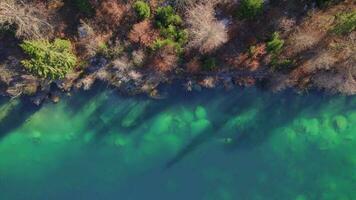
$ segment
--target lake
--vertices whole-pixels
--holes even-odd
[[[26,99],[0,99],[0,200],[58,200],[71,199],[95,200],[99,199],[116,200],[166,199],[171,200],[258,200],[262,199],[281,200],[351,200],[356,198],[356,97],[335,96],[313,92],[298,95],[292,91],[273,93],[254,88],[238,89],[227,91],[219,89],[188,93],[173,87],[164,99],[151,99],[139,96],[133,97],[122,96],[104,86],[99,86],[88,92],[78,92],[69,97],[63,97],[58,104],[48,103],[39,108],[32,105]]]

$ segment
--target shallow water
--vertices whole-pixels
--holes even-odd
[[[71,97],[63,98],[59,104],[47,103],[38,110],[25,101],[0,99],[0,200],[24,200],[103,199],[107,200],[165,199],[174,200],[191,199],[198,200],[279,199],[305,200],[314,199],[347,200],[356,199],[356,97],[330,96],[314,93],[299,95],[289,92],[274,94],[251,88],[228,91],[214,90],[193,93],[171,92],[166,99],[154,100],[141,97],[130,98],[120,96],[110,90],[99,88],[94,91],[79,93]]]

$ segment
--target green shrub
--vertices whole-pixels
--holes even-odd
[[[172,6],[166,6],[164,7],[159,7],[156,12],[157,12],[155,18],[156,25],[160,28],[166,28],[170,25],[172,25],[176,26],[181,24],[182,22],[182,20],[180,16],[176,14]]]
[[[94,9],[88,0],[74,0],[74,3],[76,7],[77,7],[79,11],[85,14],[89,15],[93,14],[94,10]]]
[[[43,78],[56,79],[63,78],[68,72],[74,68],[77,62],[77,58],[73,53],[71,44],[69,40],[56,39],[53,43],[46,40],[25,40],[20,46],[23,50],[29,57],[29,59],[23,60],[21,62],[24,67],[29,71],[35,75]]]
[[[336,25],[333,27],[332,32],[336,33],[334,34],[343,35],[349,33],[350,33],[355,30],[356,26],[356,11],[352,11],[354,12],[340,13],[340,14],[336,16]]]
[[[151,47],[152,50],[155,51],[156,51],[166,46],[170,46],[174,48],[177,54],[178,53],[182,53],[183,50],[180,44],[171,39],[159,39],[155,41]]]
[[[276,70],[286,69],[290,69],[294,67],[295,66],[295,62],[293,60],[287,59],[280,59],[277,57],[273,57],[270,64],[271,64],[272,68]]]
[[[133,6],[134,10],[135,8],[136,13],[141,20],[149,18],[151,14],[151,10],[150,9],[149,4],[143,1],[136,1]]]
[[[170,25],[166,28],[162,28],[161,31],[161,35],[166,38],[169,39],[173,40],[182,45],[186,43],[188,40],[188,34],[187,30],[178,28],[177,27],[173,25]]]
[[[212,57],[208,57],[204,59],[203,62],[203,69],[209,71],[216,69],[217,63],[216,58]]]
[[[273,54],[279,54],[281,51],[284,45],[284,40],[280,39],[279,33],[278,32],[274,32],[272,35],[271,41],[267,42],[267,51]]]
[[[241,3],[240,7],[238,11],[238,16],[243,19],[252,19],[256,17],[258,15],[262,13],[263,9],[263,0],[242,0]]]
[[[169,45],[175,48],[176,52],[180,54],[183,50],[182,46],[187,43],[188,39],[188,34],[187,30],[181,28],[182,21],[181,17],[175,13],[173,8],[170,6],[166,6],[164,7],[160,7],[157,9],[157,13],[155,17],[155,22],[157,26],[160,30],[160,34],[165,39],[160,39],[156,41],[155,42],[152,47],[152,50],[156,50],[161,48],[167,45]]]

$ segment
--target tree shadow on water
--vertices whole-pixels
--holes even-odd
[[[42,107],[34,105],[28,98],[21,98],[19,103],[15,105],[14,106],[6,115],[0,122],[0,140],[2,140],[5,136],[21,126],[34,114]]]
[[[195,150],[201,145],[209,140],[214,139],[221,142],[222,145],[226,152],[233,152],[236,150],[249,150],[259,146],[270,138],[274,132],[274,130],[284,126],[292,121],[305,110],[313,112],[320,110],[326,99],[318,94],[314,93],[310,95],[298,95],[291,91],[287,91],[280,94],[268,94],[264,96],[263,106],[258,111],[257,116],[253,118],[247,128],[237,127],[235,131],[224,131],[224,126],[231,117],[239,114],[242,109],[235,109],[236,113],[230,113],[223,119],[219,118],[212,122],[213,127],[209,130],[206,130],[194,138],[185,146],[172,158],[166,162],[165,169],[168,169],[174,166]],[[250,104],[243,102],[244,107],[248,105],[248,108],[255,108],[253,103]],[[224,107],[239,106],[237,102],[235,106],[228,102]]]

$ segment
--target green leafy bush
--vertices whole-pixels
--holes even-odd
[[[94,12],[94,9],[88,0],[74,0],[75,7],[76,6],[79,10],[79,11],[85,14],[90,15]]]
[[[188,39],[188,34],[187,30],[181,28],[182,21],[181,17],[175,13],[174,9],[170,6],[166,6],[164,7],[160,7],[157,9],[157,13],[155,17],[155,21],[157,26],[160,30],[160,34],[165,39],[160,39],[156,41],[155,42],[152,47],[153,50],[157,50],[167,45],[174,47],[175,51],[178,53],[182,53],[183,49],[182,46],[187,43]]]
[[[151,14],[151,10],[150,9],[149,4],[143,1],[136,1],[133,6],[133,7],[135,10],[138,16],[141,20],[149,18]]]
[[[167,6],[163,7],[159,7],[156,12],[155,20],[156,24],[159,28],[166,28],[170,25],[172,25],[176,26],[181,24],[182,22],[182,20],[180,16],[176,14],[172,6]]]
[[[243,19],[252,19],[256,17],[258,15],[262,13],[263,9],[263,0],[242,0],[238,12],[238,16]]]
[[[162,28],[161,31],[161,35],[166,38],[176,41],[178,43],[183,45],[184,44],[188,41],[188,32],[184,29],[177,28],[177,27],[173,25],[170,25],[166,28]]]
[[[29,59],[23,60],[21,62],[24,67],[29,71],[35,75],[44,78],[54,79],[63,78],[68,72],[74,68],[77,63],[77,58],[73,53],[71,44],[69,40],[56,39],[53,43],[46,40],[25,40],[20,46],[23,50],[29,57]]]
[[[340,13],[340,14],[336,16],[336,25],[333,27],[332,32],[336,33],[334,34],[343,35],[349,33],[350,33],[355,30],[356,26],[356,11],[352,11],[354,12]]]
[[[284,40],[280,39],[279,33],[278,32],[274,32],[272,35],[271,41],[267,42],[267,51],[273,54],[276,54],[280,53],[284,45]]]
[[[177,54],[178,53],[182,53],[183,50],[180,44],[171,39],[159,39],[157,40],[153,43],[153,44],[151,48],[154,51],[156,51],[166,46],[170,46],[174,48]]]

